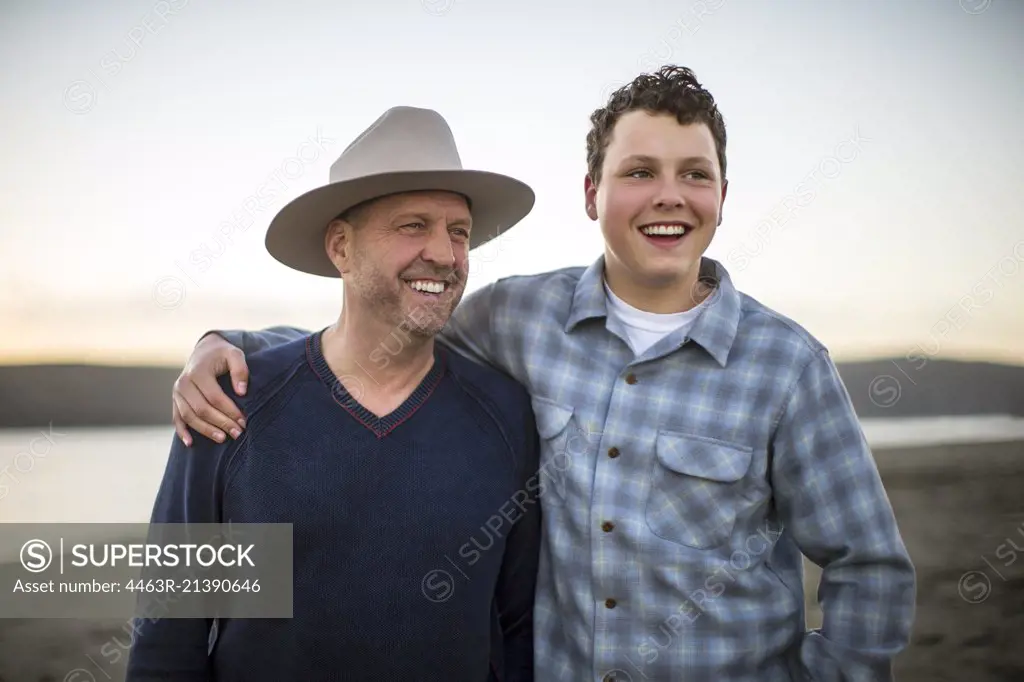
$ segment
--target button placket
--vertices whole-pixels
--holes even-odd
[[[616,426],[621,427],[641,395],[633,386],[639,383],[638,376],[627,368],[608,378],[616,382],[604,416],[606,426],[602,433],[600,445],[607,459],[598,456],[591,510],[594,516],[590,539],[595,563],[592,567],[592,591],[590,595],[597,610],[596,618],[599,624],[593,644],[595,652],[601,650],[612,651],[618,646],[621,635],[616,632],[612,622],[629,615],[628,600],[631,587],[622,572],[612,567],[621,567],[627,558],[624,552],[629,552],[630,538],[627,526],[622,526],[623,518],[615,518],[620,512],[613,503],[616,499],[616,481],[620,479],[624,467],[639,466],[634,458],[619,458],[635,445],[629,433],[617,433]],[[610,674],[609,668],[614,668],[614,661],[594,660],[597,673],[604,666],[603,674],[597,680],[603,680],[607,674],[610,682],[621,680],[622,672]]]

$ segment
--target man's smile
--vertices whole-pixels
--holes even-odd
[[[449,289],[449,284],[445,281],[426,279],[406,280],[407,285],[418,294],[432,298],[437,298]]]

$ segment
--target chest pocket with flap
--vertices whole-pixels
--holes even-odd
[[[652,465],[651,484],[645,511],[646,524],[654,534],[666,540],[695,548],[706,549],[720,545],[730,537],[743,503],[744,478],[752,462],[753,448],[701,438],[676,432],[660,431],[656,443],[656,459]]]
[[[571,476],[573,465],[578,466],[585,458],[588,444],[585,440],[585,434],[577,427],[574,418],[574,408],[545,398],[534,396],[532,402],[538,432],[541,442],[541,452],[540,467],[541,502],[543,506],[552,507],[564,506],[571,493]]]

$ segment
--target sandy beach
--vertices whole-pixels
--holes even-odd
[[[1024,679],[1024,559],[1010,542],[1024,548],[1024,441],[972,444],[934,445],[905,448],[875,448],[876,457],[919,575],[918,610],[912,646],[897,660],[897,679],[904,682],[1018,681]],[[6,620],[0,620],[0,682],[121,682],[130,639],[125,619],[102,621],[68,620]],[[139,488],[130,492],[139,512],[148,507],[147,497],[161,472],[160,466],[139,463]],[[813,604],[817,571],[810,570],[807,585],[809,604]],[[812,605],[808,610],[810,624],[817,626],[820,616]]]
[[[897,659],[896,679],[902,682],[1016,682],[1024,679],[1024,550],[1024,539],[1024,441],[970,444],[875,450],[879,467],[918,575],[917,612],[911,646]],[[813,605],[818,571],[808,570],[807,601]],[[820,618],[816,608],[809,608],[809,624],[817,627]]]

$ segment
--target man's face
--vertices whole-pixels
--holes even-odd
[[[680,125],[674,116],[637,110],[624,114],[616,124],[605,154],[600,184],[595,188],[588,177],[585,188],[587,211],[591,218],[599,220],[605,241],[605,259],[609,280],[626,281],[637,291],[694,285],[699,273],[700,260],[715,234],[726,192],[712,134],[704,123]]]
[[[390,195],[359,208],[351,224],[341,221],[332,224],[327,237],[328,250],[342,275],[345,287],[360,307],[381,321],[422,337],[433,336],[441,330],[463,295],[468,273],[468,258],[471,217],[466,200],[458,194],[431,191]]]

